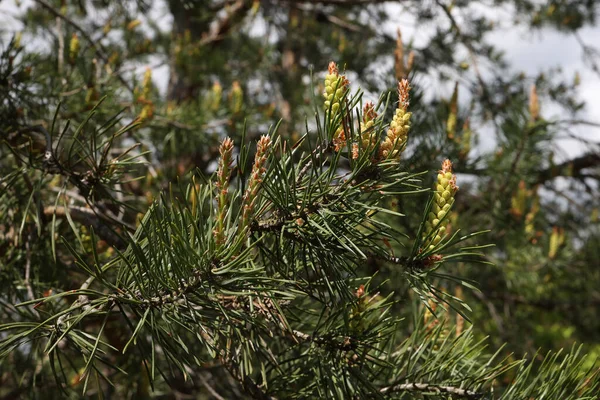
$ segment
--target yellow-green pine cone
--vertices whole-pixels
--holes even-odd
[[[380,147],[380,159],[399,159],[402,152],[406,144],[410,127],[412,113],[407,111],[409,104],[409,96],[410,86],[408,80],[403,79],[398,83],[399,103],[393,118],[384,140]]]
[[[97,100],[98,100],[99,95],[94,86],[87,88],[86,93],[85,102],[86,106],[90,105]]]
[[[361,127],[361,148],[365,151],[375,146],[376,139],[374,129],[374,125],[377,114],[374,108],[374,104],[371,102],[367,102],[363,109],[363,123]]]
[[[262,135],[257,145],[257,151],[255,157],[253,168],[252,168],[246,191],[245,191],[242,203],[242,219],[240,225],[240,231],[245,230],[249,225],[253,217],[258,198],[259,190],[266,171],[265,165],[272,144],[271,137]]]
[[[457,123],[458,103],[458,81],[455,85],[453,93],[450,101],[449,108],[449,114],[447,120],[447,127],[446,127],[448,139],[453,140],[455,139],[456,127]]]
[[[152,118],[154,113],[154,105],[151,103],[153,102],[149,102],[143,106],[138,116],[138,120],[139,122],[143,122],[148,120]]]
[[[325,98],[324,109],[328,113],[331,107],[331,120],[338,114],[341,107],[341,103],[347,92],[349,83],[345,76],[339,74],[339,70],[335,62],[331,61],[328,67],[328,73],[325,78],[325,90],[323,94]]]
[[[232,85],[231,91],[229,97],[229,104],[230,110],[233,114],[237,114],[241,112],[243,104],[243,91],[238,81],[234,81]]]
[[[146,68],[142,84],[142,93],[141,95],[144,100],[148,100],[150,98],[152,87],[152,72],[150,68]]]
[[[76,33],[73,33],[69,44],[69,62],[73,65],[78,55],[80,47],[80,42]]]
[[[530,122],[532,123],[536,121],[540,118],[540,108],[536,85],[535,84],[531,86],[529,100],[529,104]]]
[[[22,32],[17,32],[14,37],[14,45],[15,49],[20,49],[21,47]]]
[[[564,244],[565,238],[564,233],[564,229],[555,226],[552,233],[550,238],[548,258],[553,259],[557,256],[559,248]]]
[[[526,184],[522,179],[519,183],[518,189],[511,199],[511,206],[510,213],[516,218],[520,219],[524,215],[526,207],[527,199],[529,198],[530,192],[526,187]]]
[[[446,230],[447,222],[443,220],[450,210],[454,202],[454,196],[458,189],[456,182],[456,176],[452,172],[452,164],[450,160],[445,160],[442,164],[442,169],[438,172],[433,204],[426,223],[423,239],[434,233],[435,237],[430,237],[428,241],[428,249],[434,248],[442,239]]]
[[[228,137],[223,140],[219,149],[220,155],[217,172],[217,180],[216,184],[218,192],[217,199],[217,212],[216,225],[214,231],[215,240],[218,247],[225,243],[225,221],[227,210],[227,200],[229,181],[231,174],[231,169],[233,149],[234,145],[232,140]]]
[[[216,111],[219,109],[222,95],[222,87],[219,82],[215,81],[212,87],[210,97],[210,108],[212,111]]]
[[[463,125],[463,131],[462,136],[460,140],[460,147],[461,147],[459,155],[461,159],[465,159],[468,155],[471,149],[472,141],[472,137],[473,133],[470,126],[470,122],[468,117]]]
[[[525,232],[529,239],[533,239],[535,235],[535,220],[536,216],[540,209],[539,198],[535,192],[534,197],[530,210],[527,214],[525,218]]]
[[[399,160],[401,152],[406,144],[410,127],[410,118],[412,114],[398,107],[388,130],[384,141],[381,146],[381,155],[384,160],[390,158]]]
[[[457,116],[455,113],[451,113],[448,115],[447,124],[447,135],[448,139],[453,140],[455,139],[456,126],[457,122]]]

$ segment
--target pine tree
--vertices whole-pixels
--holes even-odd
[[[477,35],[492,29],[482,21],[455,21],[469,5],[435,1],[436,16],[449,22],[448,30],[432,37],[430,45],[420,49],[383,33],[377,26],[386,19],[385,8],[372,1],[290,2],[280,8],[272,1],[167,2],[174,24],[169,35],[150,16],[151,3],[78,3],[37,1],[23,17],[27,27],[4,44],[0,57],[1,107],[0,184],[0,398],[106,397],[111,398],[340,398],[595,399],[600,389],[597,322],[594,315],[599,277],[593,268],[599,243],[596,211],[598,153],[593,150],[569,161],[553,163],[555,138],[581,108],[574,96],[577,85],[537,78],[534,86],[513,74]],[[513,1],[516,12],[527,12],[534,28],[545,24],[576,32],[589,21],[584,15],[595,6],[566,1],[545,8],[526,1]],[[455,88],[448,100],[424,98],[420,76],[452,66],[455,76],[440,76]],[[489,155],[473,155],[477,129],[483,129],[492,120],[499,150]],[[135,68],[153,58],[169,65],[169,86],[164,94],[156,87],[157,67]],[[250,30],[256,19],[283,32],[270,44]],[[541,99],[553,98],[563,106],[564,119],[546,121]],[[381,51],[395,61],[382,77],[367,73]],[[419,23],[433,18],[427,4],[408,2]],[[492,79],[478,71],[481,58],[496,63]],[[467,49],[472,66],[457,65],[455,48]],[[453,83],[468,68],[475,69],[472,84]],[[566,205],[541,193],[540,184],[568,200]],[[466,85],[472,104],[468,111],[460,101]],[[556,176],[569,178],[568,191],[553,183]],[[53,51],[40,51],[29,39],[41,40]],[[587,348],[574,345],[570,339],[587,340]]]

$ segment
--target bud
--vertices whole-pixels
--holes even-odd
[[[412,70],[414,65],[415,53],[414,51],[410,51],[408,57],[406,71],[406,75],[408,76]]]
[[[150,68],[146,68],[142,82],[141,91],[138,89],[135,90],[140,94],[137,99],[138,103],[143,105],[142,109],[138,117],[138,122],[143,122],[152,118],[154,114],[154,105],[150,98],[151,98],[152,86],[152,72]]]
[[[81,367],[71,378],[70,381],[70,385],[72,388],[80,384],[85,378],[85,367]]]
[[[399,103],[392,121],[388,130],[384,141],[380,147],[380,159],[399,159],[401,153],[404,149],[406,145],[408,132],[410,128],[410,119],[412,114],[407,111],[409,104],[409,96],[410,86],[408,80],[402,79],[398,84]]]
[[[220,157],[218,162],[216,186],[218,191],[217,200],[217,211],[216,226],[214,230],[215,241],[218,248],[225,243],[225,219],[227,211],[228,188],[231,175],[231,168],[233,157],[232,158],[234,144],[232,140],[228,137],[223,140],[219,149]]]
[[[539,101],[535,84],[531,86],[529,100],[529,105],[530,121],[533,122],[537,121],[539,119],[539,115],[540,111]]]
[[[374,299],[374,298],[367,295],[365,289],[364,285],[360,285],[355,294],[357,298],[356,302],[351,306],[349,318],[349,327],[352,332],[359,335],[363,333],[369,327],[372,316],[369,312],[369,306]]]
[[[111,23],[109,20],[103,27],[103,33],[104,35],[108,35],[112,28]]]
[[[446,129],[448,139],[454,140],[456,131],[457,118],[458,108],[458,81],[455,85],[453,93],[450,101],[449,108],[449,112]]]
[[[14,46],[15,49],[19,49],[21,48],[22,32],[17,32],[15,35],[13,40]]]
[[[534,224],[536,216],[540,209],[539,196],[534,192],[534,197],[532,205],[529,211],[525,217],[525,232],[527,236],[530,240],[534,238],[535,234],[535,224]]]
[[[442,164],[442,169],[438,172],[436,188],[434,192],[434,198],[431,210],[428,217],[423,234],[423,239],[427,241],[426,245],[430,251],[442,240],[447,227],[447,220],[444,219],[450,210],[454,202],[454,197],[458,189],[456,182],[456,176],[452,172],[452,163],[447,159]]]
[[[69,44],[69,60],[70,64],[74,64],[76,59],[78,56],[80,48],[80,42],[76,33],[73,33]]]
[[[230,110],[234,115],[240,113],[242,109],[243,105],[243,91],[238,81],[234,81],[232,85],[231,91],[229,95],[229,106]]]
[[[114,51],[115,52],[112,52],[108,59],[108,64],[106,67],[107,71],[108,70],[112,67],[109,66],[116,66],[120,61],[120,56],[118,52]]]
[[[209,106],[212,111],[215,112],[219,109],[222,97],[222,87],[219,82],[215,81],[213,84],[210,95],[210,99]]]
[[[86,106],[91,107],[95,104],[99,97],[99,95],[94,85],[90,87],[88,87],[86,92],[85,101]]]
[[[136,19],[131,21],[127,24],[126,28],[128,31],[132,31],[133,30],[141,24],[141,21],[138,19]]]
[[[356,292],[356,296],[357,298],[361,298],[365,293],[365,290],[364,285],[360,285]]]
[[[242,202],[242,220],[240,224],[240,231],[247,229],[251,222],[258,199],[259,190],[265,174],[266,172],[265,166],[269,152],[271,148],[272,142],[270,136],[262,136],[258,142],[254,163],[248,183],[248,186],[244,194]]]
[[[260,8],[260,1],[258,0],[254,0],[252,5],[250,15],[254,16],[255,15],[257,14]]]
[[[149,100],[152,88],[152,72],[150,68],[146,68],[142,84],[142,89],[141,98],[144,100]]]
[[[472,135],[473,133],[470,126],[470,122],[467,117],[463,125],[462,131],[462,136],[460,142],[460,146],[461,148],[459,154],[460,159],[462,160],[466,159],[471,149],[472,143]]]
[[[152,102],[148,102],[148,103],[144,105],[138,117],[138,122],[143,122],[152,118],[154,113],[154,106]]]
[[[349,83],[345,76],[339,74],[339,69],[333,60],[328,67],[328,73],[325,78],[325,90],[323,94],[325,98],[324,107],[325,112],[330,114],[330,121],[334,121],[341,111],[343,101],[348,92]],[[333,136],[333,140],[335,151],[339,151],[343,148],[346,141],[346,137],[340,122],[336,128]]]
[[[347,139],[345,133],[345,132],[341,126],[336,132],[334,136],[333,141],[334,150],[337,152],[341,151],[344,146],[346,143]]]
[[[400,80],[406,77],[406,69],[404,63],[404,50],[400,28],[398,28],[397,33],[396,48],[394,52],[395,70],[396,80]]]
[[[531,193],[527,189],[524,181],[522,180],[519,184],[517,191],[511,199],[511,207],[510,212],[515,218],[520,219],[524,215],[526,206],[527,199]]]
[[[550,239],[548,257],[553,260],[556,256],[560,247],[565,243],[564,229],[562,228],[554,227]]]
[[[426,257],[423,261],[423,268],[426,269],[432,268],[443,261],[443,256],[440,254],[433,254],[433,255]]]

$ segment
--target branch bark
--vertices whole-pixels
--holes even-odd
[[[382,388],[380,391],[383,394],[398,392],[425,392],[447,394],[469,399],[480,399],[483,395],[483,394],[471,390],[459,388],[452,386],[445,386],[426,383],[406,383]]]
[[[61,218],[66,218],[68,213],[72,219],[86,226],[91,226],[96,234],[110,245],[119,248],[125,247],[126,243],[112,228],[108,226],[108,221],[105,221],[101,216],[90,209],[81,207],[73,206],[66,208],[63,206],[46,206],[43,213],[47,217],[55,216]]]
[[[538,171],[536,179],[533,183],[542,184],[557,177],[564,177],[583,178],[582,170],[589,168],[600,167],[600,154],[591,152],[565,161],[557,165]],[[459,172],[476,176],[486,176],[489,172],[485,169],[464,169]]]
[[[543,183],[556,177],[561,176],[568,176],[576,178],[581,178],[582,177],[581,171],[588,168],[599,167],[600,165],[600,154],[594,153],[588,153],[581,156],[565,161],[562,163],[539,172],[536,183]]]
[[[292,3],[317,4],[342,6],[365,5],[371,5],[382,4],[387,3],[398,2],[398,0],[283,0],[283,2]]]

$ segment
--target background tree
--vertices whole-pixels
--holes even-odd
[[[552,70],[530,77],[513,70],[488,37],[499,26],[493,15],[501,9],[510,17],[500,23],[553,28],[578,37],[591,70],[597,72],[595,54],[579,31],[595,22],[598,7],[593,1],[511,1],[481,2],[337,0],[312,1],[78,2],[35,0],[2,17],[6,22],[23,21],[18,32],[4,31],[0,64],[1,193],[0,202],[0,396],[6,398],[48,396],[168,397],[243,398],[387,397],[408,398],[594,398],[599,384],[595,358],[600,352],[596,311],[598,303],[598,143],[587,142],[587,152],[563,161],[557,141],[577,125],[595,126],[581,118],[583,104],[578,99],[579,80]],[[431,30],[427,43],[418,46],[383,30],[393,10],[396,6],[418,26]],[[476,151],[480,135],[494,138],[496,148],[488,153]],[[433,86],[455,87],[449,98],[439,98]],[[574,343],[582,341],[591,357],[579,358]],[[447,157],[455,163],[437,177],[434,172]],[[542,347],[538,363],[521,363]],[[570,347],[575,355],[543,354]],[[338,60],[339,69],[325,70],[329,60]],[[406,77],[410,82],[410,107],[407,86],[396,87]],[[545,117],[547,109],[557,110],[558,119]],[[457,173],[460,190],[455,196],[453,173]],[[489,334],[490,351],[479,341]]]

